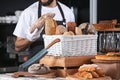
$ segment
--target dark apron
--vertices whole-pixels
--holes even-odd
[[[42,49],[44,48],[44,42],[42,36],[44,33],[45,35],[45,29],[43,29],[43,30],[40,34],[40,38],[36,41],[31,44],[30,49],[29,47],[30,54],[29,58],[31,58],[33,56]],[[60,11],[61,15],[63,19],[62,21],[56,21],[58,25],[62,25],[66,26],[65,22],[66,24],[66,22],[63,11],[62,10],[61,6],[57,3],[58,7],[58,8]],[[38,19],[41,15],[41,8],[42,8],[40,3],[39,2],[38,13]]]

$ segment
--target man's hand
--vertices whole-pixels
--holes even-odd
[[[29,29],[28,28],[27,35],[27,39],[31,41],[32,42],[36,41],[40,36],[40,34],[42,30],[39,30],[36,28],[33,33],[30,33]]]

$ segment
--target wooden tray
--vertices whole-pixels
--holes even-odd
[[[51,67],[57,67],[55,66],[59,67],[57,66],[62,67],[69,67],[80,66],[84,64],[91,63],[91,59],[94,59],[96,57],[94,56],[72,56],[68,57],[54,56],[47,56],[43,57],[40,61],[41,64],[44,64]]]
[[[22,77],[41,77],[52,78],[56,77],[56,73],[55,72],[51,72],[46,74],[38,75],[40,74],[35,74],[27,72],[14,72],[11,76],[15,78]]]

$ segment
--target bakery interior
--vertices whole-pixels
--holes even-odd
[[[26,74],[21,72],[18,76],[19,76],[17,79],[20,80],[31,80],[32,78],[36,80],[87,80],[120,80],[120,20],[119,15],[120,17],[120,12],[118,7],[120,2],[119,0],[69,0],[57,0],[65,4],[73,10],[75,16],[76,26],[80,26],[80,24],[85,23],[89,24],[88,25],[92,24],[94,28],[97,32],[93,35],[92,39],[95,37],[95,39],[92,44],[92,41],[89,41],[86,45],[91,44],[89,45],[94,45],[93,50],[93,52],[95,48],[96,52],[97,53],[93,53],[94,55],[88,51],[88,55],[85,55],[69,56],[69,54],[63,57],[59,56],[45,56],[40,60],[40,64],[48,65],[53,71],[53,73],[49,74],[38,75],[32,74]],[[7,0],[1,0],[0,3],[0,80],[17,80],[15,79],[17,78],[12,78],[15,77],[10,75],[18,71],[19,65],[26,62],[26,58],[30,55],[28,51],[16,52],[14,48],[14,45],[16,37],[12,34],[14,30],[20,15],[24,9],[30,5],[37,0],[11,0],[13,1]],[[91,79],[87,79],[85,76],[85,79],[78,76],[80,74],[77,72],[82,72],[82,67],[88,67],[86,66],[90,67],[86,69],[88,73],[90,72],[91,74],[93,73],[88,70],[92,67],[96,68],[96,66],[101,68],[104,72],[102,76],[98,75]],[[103,55],[108,56],[105,54],[109,53],[113,53],[111,52],[117,53],[117,57],[116,54],[114,59],[110,59],[111,57],[107,59],[106,57],[103,59],[95,59],[100,57],[96,55]],[[83,47],[82,43],[80,43],[82,46],[79,45],[79,47]],[[87,51],[87,50],[86,46],[83,48],[86,48],[86,53]],[[91,37],[88,36],[89,40]],[[79,49],[77,53],[81,52],[79,51]],[[51,63],[55,62],[54,63],[54,64]],[[83,53],[84,55],[84,50]]]

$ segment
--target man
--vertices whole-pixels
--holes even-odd
[[[13,33],[13,34],[18,37],[17,38],[15,44],[15,50],[18,51],[23,51],[28,48],[30,49],[31,58],[35,53],[36,53],[42,49],[43,47],[44,49],[44,43],[42,38],[42,34],[44,34],[44,29],[40,30],[37,30],[37,29],[31,34],[30,35],[29,29],[30,27],[40,16],[49,12],[55,13],[55,15],[53,19],[55,19],[56,20],[58,25],[66,25],[64,24],[70,21],[74,21],[73,22],[75,21],[73,12],[66,6],[58,1],[56,0],[40,0],[36,2],[31,5],[23,11],[20,17],[16,27]]]

